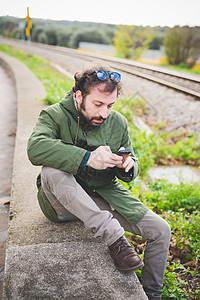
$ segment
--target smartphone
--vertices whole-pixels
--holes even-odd
[[[120,150],[115,154],[122,156],[128,156],[131,152],[131,150]]]

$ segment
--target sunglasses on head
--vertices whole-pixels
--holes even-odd
[[[95,72],[99,80],[104,81],[108,79],[109,78],[113,80],[113,81],[118,83],[121,79],[121,74],[120,74],[116,72],[109,72],[102,70],[97,70],[93,72],[90,75],[94,74]]]

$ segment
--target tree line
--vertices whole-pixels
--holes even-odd
[[[75,22],[65,21],[56,21],[48,20],[32,19],[32,27],[31,40],[35,42],[61,46],[73,48],[78,48],[79,42],[83,41],[104,44],[112,44],[112,41],[116,27],[115,25],[107,24],[73,21]],[[12,17],[6,16],[8,17],[0,17],[0,34],[5,36],[18,39],[25,38],[23,26],[23,21],[25,23],[24,19]]]
[[[78,48],[80,42],[87,42],[111,45],[115,47],[116,53],[118,57],[130,59],[133,58],[138,59],[145,49],[159,49],[163,44],[165,48],[166,57],[169,63],[173,65],[185,64],[189,68],[193,67],[200,56],[200,27],[195,27],[183,26],[185,27],[176,26],[172,28],[158,26],[154,27],[146,26],[124,25],[116,25],[99,23],[71,21],[57,21],[37,19],[32,19],[32,31],[31,40],[36,42],[73,48]],[[25,39],[24,28],[25,24],[24,19],[6,16],[7,17],[0,17],[0,33],[1,35],[18,39]]]

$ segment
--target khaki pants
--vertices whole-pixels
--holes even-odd
[[[43,167],[41,172],[42,186],[46,196],[56,212],[59,219],[63,221],[80,219],[82,220],[87,230],[93,233],[95,237],[101,237],[105,242],[109,246],[124,234],[124,230],[128,231],[141,236],[147,241],[146,248],[144,252],[144,266],[142,269],[142,281],[143,287],[149,299],[160,299],[162,293],[161,289],[163,284],[163,279],[167,260],[170,237],[170,229],[168,224],[160,217],[151,211],[148,210],[144,217],[136,224],[134,225],[130,223],[121,215],[115,210],[113,211],[109,204],[100,196],[96,194],[89,196],[77,182],[73,175],[53,168]]]

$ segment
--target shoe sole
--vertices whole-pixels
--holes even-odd
[[[138,266],[130,268],[123,269],[118,267],[115,265],[118,270],[122,272],[128,272],[135,271],[143,267],[144,265],[144,264],[142,261]]]

